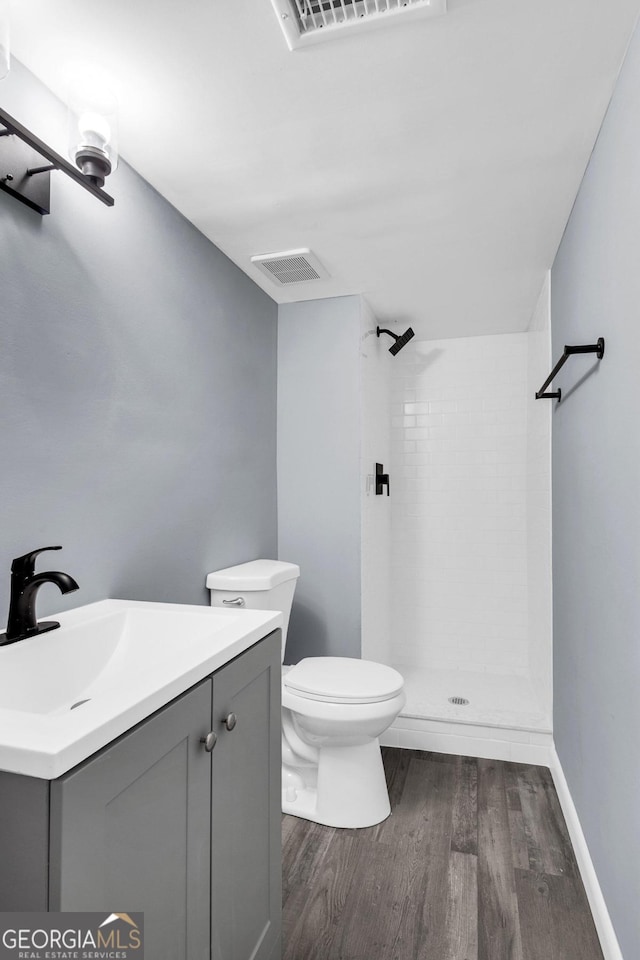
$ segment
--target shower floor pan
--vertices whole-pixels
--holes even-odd
[[[528,677],[457,670],[436,670],[425,667],[394,663],[394,667],[404,676],[407,701],[400,717],[442,721],[540,733],[551,733],[551,722],[543,708],[533,683]],[[468,700],[467,704],[452,703],[450,698]]]

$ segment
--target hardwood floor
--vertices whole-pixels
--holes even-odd
[[[283,817],[284,869],[284,960],[603,960],[600,946],[550,774],[546,768],[416,751],[382,748],[393,814],[381,825],[361,830],[338,830],[288,816]]]

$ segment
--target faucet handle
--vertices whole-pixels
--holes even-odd
[[[43,552],[53,550],[61,550],[62,546],[47,546],[49,547],[39,548],[13,560],[11,567],[11,573],[20,575],[24,577],[32,575],[35,571],[35,561],[38,555]]]

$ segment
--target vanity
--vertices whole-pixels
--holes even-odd
[[[277,960],[281,951],[280,732],[281,615],[272,611],[216,610],[212,608],[109,600],[60,615],[61,629],[0,650],[0,910],[144,912],[145,957],[154,960]]]

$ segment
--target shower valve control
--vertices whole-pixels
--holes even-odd
[[[383,465],[380,463],[376,463],[375,479],[376,481],[375,491],[376,495],[383,495],[383,488],[386,486],[387,497],[390,493],[389,473],[383,473]]]

